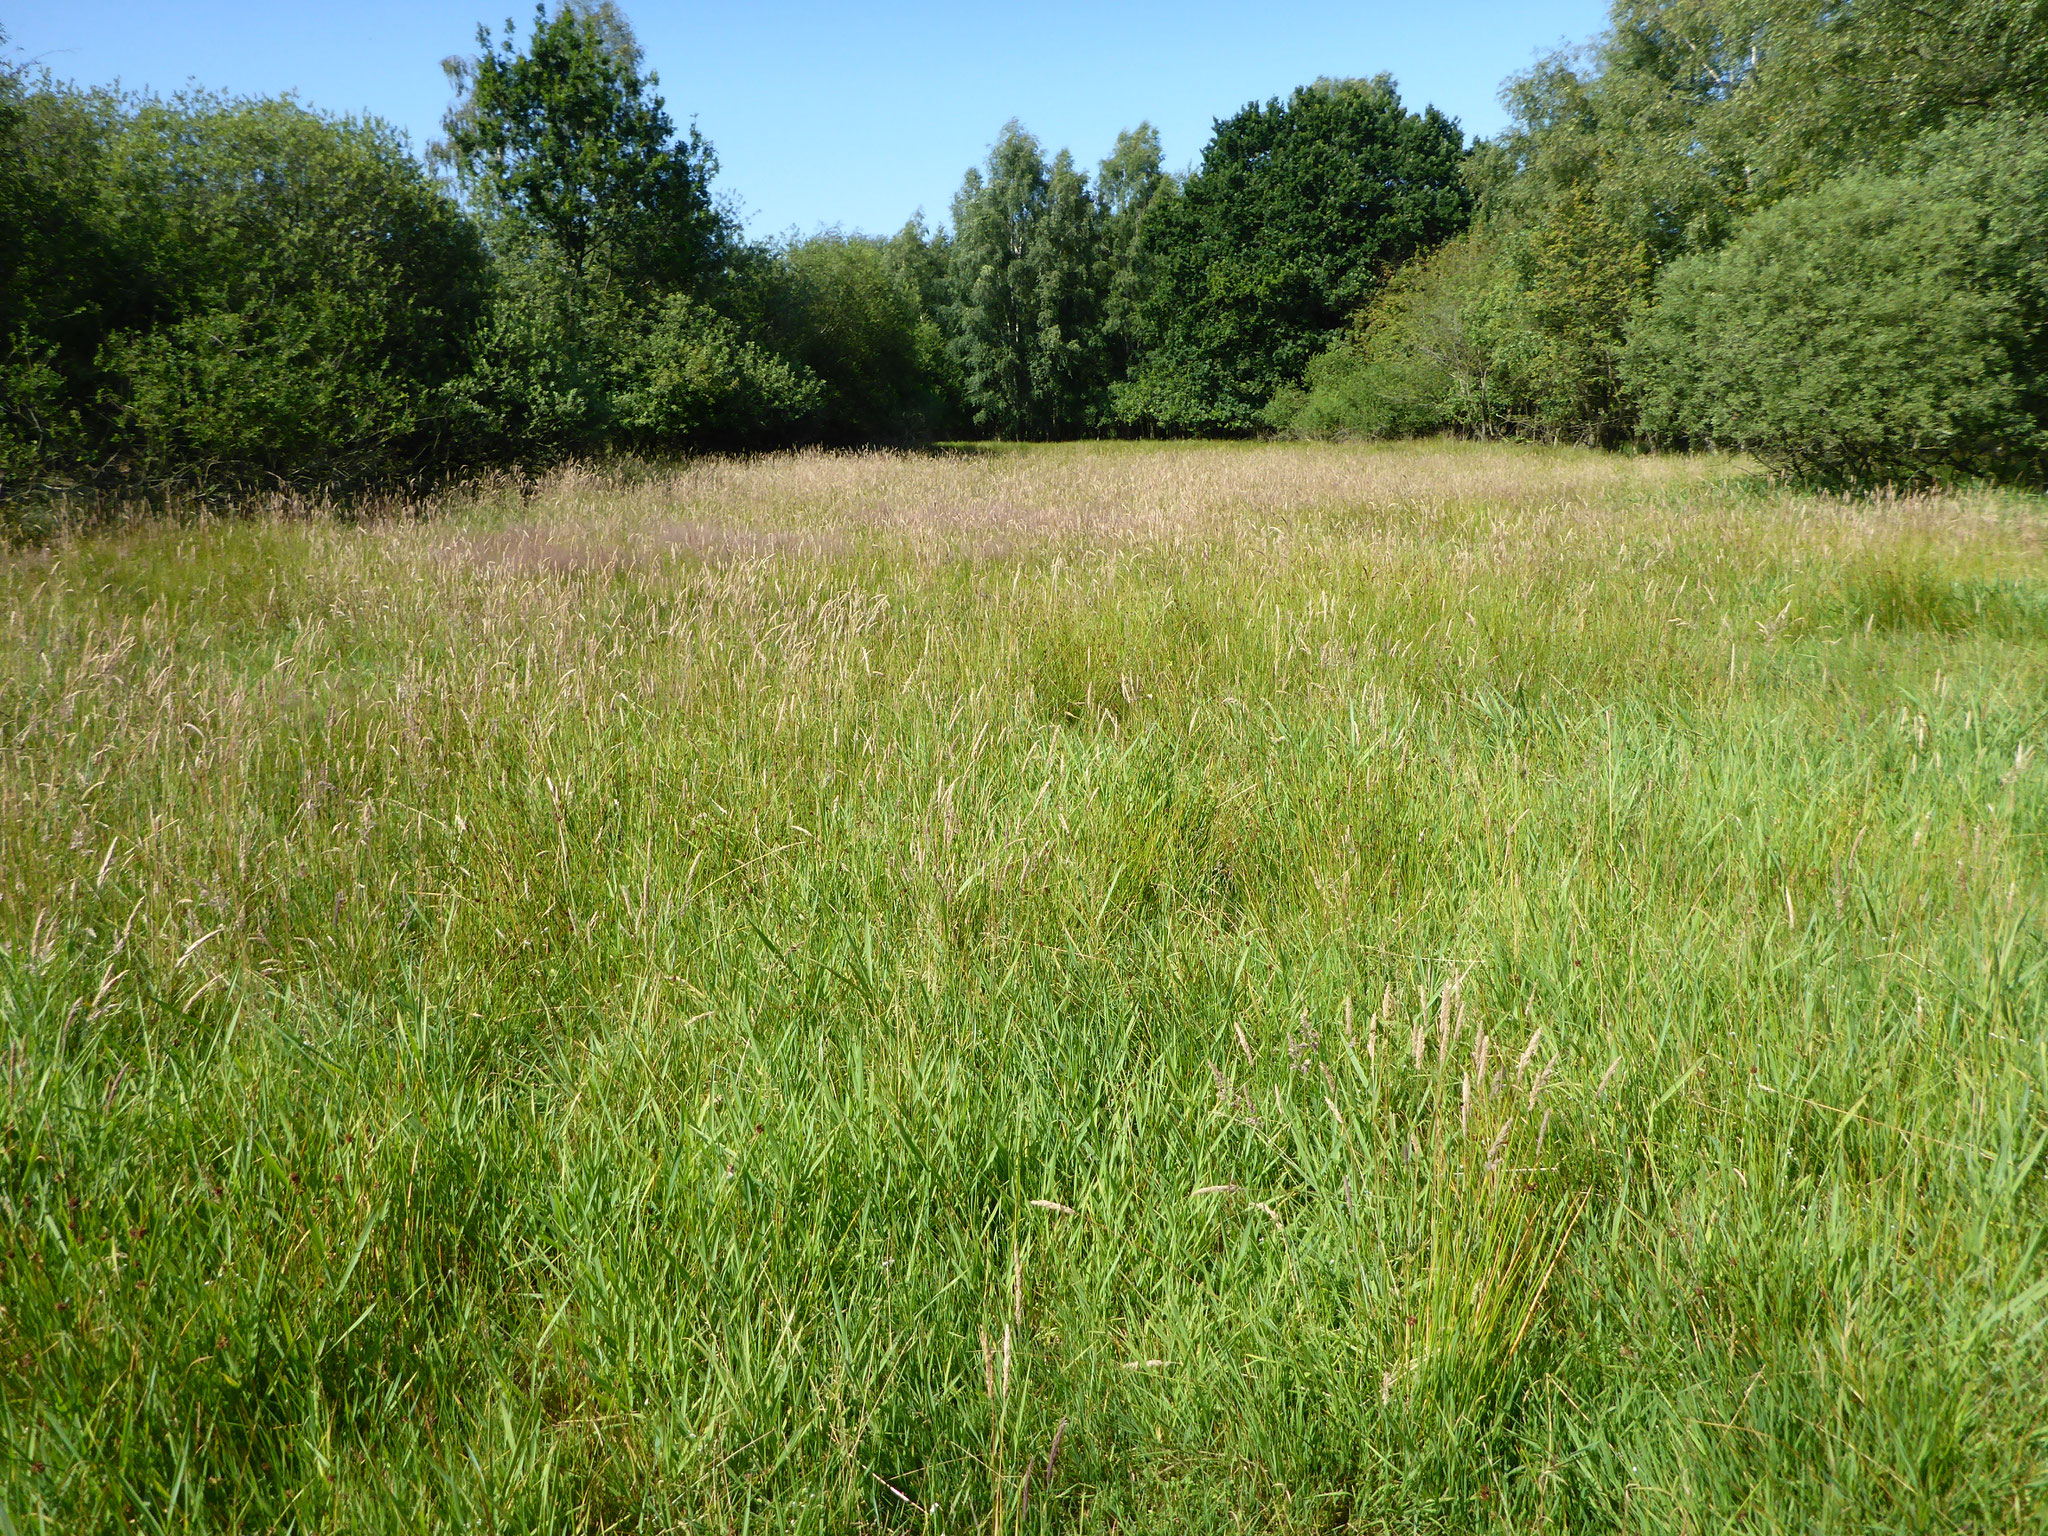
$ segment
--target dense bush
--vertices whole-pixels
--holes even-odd
[[[194,97],[134,111],[107,140],[105,195],[150,293],[147,322],[113,330],[100,351],[113,413],[112,445],[158,479],[181,473],[203,480],[355,482],[429,462],[447,453],[448,416],[439,390],[466,367],[468,339],[483,301],[487,270],[475,229],[431,182],[392,131],[374,122],[322,118],[289,102]]]
[[[386,479],[444,460],[455,448],[445,387],[468,367],[470,336],[485,301],[489,268],[475,228],[432,182],[393,132],[377,122],[321,117],[288,100],[241,100],[201,94],[139,104],[14,80],[0,93],[0,149],[21,219],[8,221],[0,398],[0,491],[80,477],[212,485],[288,482],[334,484]]]
[[[1504,334],[1517,333],[1517,312],[1499,246],[1480,237],[1466,235],[1400,267],[1350,332],[1308,363],[1303,387],[1283,389],[1261,414],[1267,425],[1301,436],[1380,438],[1459,430],[1486,437],[1505,427],[1515,402],[1515,382],[1501,367]]]
[[[452,199],[385,124],[321,116],[293,102],[194,95],[168,101],[79,92],[0,71],[0,190],[11,216],[0,225],[0,494],[79,484],[122,490],[279,484],[342,489],[496,462],[533,462],[621,448],[655,452],[788,441],[819,429],[829,393],[800,356],[779,355],[775,336],[728,313],[735,234],[707,188],[716,162],[694,133],[678,139],[622,18],[607,6],[567,6],[538,16],[523,50],[508,38],[451,69],[459,94],[436,158],[454,174],[468,207]]]
[[[623,358],[615,396],[616,426],[627,445],[657,452],[691,444],[743,445],[785,439],[820,407],[825,392],[814,377],[747,339],[732,320],[682,294],[671,294],[660,303],[651,324]]]
[[[98,348],[108,326],[126,319],[132,309],[135,286],[102,205],[100,171],[109,106],[106,97],[31,87],[17,74],[0,68],[0,236],[0,492],[37,481],[85,453],[93,438]]]
[[[958,428],[955,375],[942,326],[923,295],[918,269],[926,241],[914,227],[890,241],[827,232],[786,245],[763,272],[763,332],[778,353],[817,381],[817,399],[804,424],[823,441],[840,444],[919,441]]]
[[[1431,256],[1403,276],[1266,416],[1291,431],[1378,434],[1449,429],[1612,444],[1628,439],[1749,445],[1775,464],[1836,480],[1968,474],[2037,478],[2030,377],[2024,236],[1998,222],[2018,218],[2016,182],[1994,196],[1972,134],[1998,137],[2013,163],[2048,97],[2048,10],[1971,0],[1889,1],[1817,9],[1770,0],[1620,0],[1608,31],[1587,55],[1558,55],[1509,84],[1513,127],[1468,162],[1489,258]]]
[[[1528,227],[1506,230],[1495,224],[1398,268],[1351,332],[1307,365],[1303,389],[1283,391],[1263,415],[1268,424],[1298,435],[1384,437],[1448,430],[1482,438],[1510,434],[1562,441],[1609,443],[1618,435],[1625,327],[1648,260],[1645,252],[1585,197],[1573,195]]]
[[[808,371],[748,336],[740,323],[685,291],[629,298],[616,292],[580,290],[545,260],[499,264],[500,283],[468,373],[450,385],[449,396],[466,462],[539,464],[623,448],[658,455],[696,448],[735,448],[787,441],[801,434],[818,409],[824,392]]]
[[[1752,216],[1721,251],[1679,261],[1659,281],[1659,302],[1635,332],[1629,362],[1647,430],[1667,440],[1738,447],[1783,470],[1822,481],[1865,485],[1978,477],[2038,482],[2048,465],[2048,152],[2024,122],[1932,139],[1897,173],[1848,175]]]

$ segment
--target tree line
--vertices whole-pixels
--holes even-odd
[[[454,102],[423,159],[388,124],[318,113],[290,98],[139,98],[0,71],[0,460],[0,497],[85,489],[357,488],[591,455],[993,437],[1460,434],[1743,450],[1808,479],[1863,485],[1977,477],[2038,484],[2048,472],[2048,9],[2001,0],[1619,0],[1603,37],[1509,81],[1510,128],[1473,145],[1436,109],[1410,110],[1390,79],[1325,79],[1219,120],[1195,167],[1170,175],[1149,124],[1126,131],[1092,172],[1011,122],[962,184],[945,227],[749,242],[717,192],[714,148],[673,121],[627,23],[613,6],[567,0],[448,63]]]
[[[1512,126],[1466,161],[1477,216],[1460,236],[1394,271],[1338,339],[1267,403],[1265,421],[1291,433],[1374,436],[1443,431],[1615,444],[1738,448],[1804,480],[1862,486],[1986,479],[2039,486],[2048,469],[2048,6],[2000,0],[1616,0],[1609,30],[1582,54],[1555,55],[1507,85]]]

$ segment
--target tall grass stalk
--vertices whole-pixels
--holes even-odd
[[[665,471],[585,470],[395,518],[150,522],[50,540],[0,561],[0,1516],[6,1530],[736,1530],[2021,1530],[2048,1521],[2047,877],[2048,579],[2040,503],[1981,496],[1839,502],[1777,493],[1732,465],[1513,447],[1099,446],[918,456],[802,454]]]

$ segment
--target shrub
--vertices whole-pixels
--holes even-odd
[[[1722,251],[1677,262],[1662,276],[1656,305],[1634,328],[1625,366],[1648,433],[1664,440],[1742,448],[1776,469],[1822,483],[1868,485],[1981,478],[2039,484],[2048,465],[2044,323],[2048,311],[2048,153],[2019,125],[2005,123],[1927,140],[1891,171],[1853,174],[1752,216]]]
[[[1527,330],[1499,244],[1474,234],[1457,239],[1400,267],[1351,332],[1308,363],[1304,389],[1282,391],[1261,415],[1269,425],[1296,436],[1382,438],[1454,430],[1485,438],[1506,430],[1521,401],[1518,357],[1528,351]]]
[[[396,133],[378,122],[321,117],[287,100],[242,101],[199,95],[169,103],[147,102],[118,125],[109,143],[106,196],[143,275],[150,313],[108,337],[100,352],[116,447],[148,476],[186,475],[203,482],[350,481],[391,474],[432,458],[444,421],[438,390],[467,363],[466,342],[484,293],[484,255],[471,225],[419,168]]]
[[[1557,440],[1612,446],[1627,436],[1630,424],[1621,367],[1628,318],[1650,294],[1654,271],[1648,245],[1632,233],[1608,206],[1583,185],[1552,201],[1507,249],[1515,272],[1517,332],[1496,364],[1520,375],[1524,429]]]
[[[1304,389],[1282,392],[1262,415],[1269,424],[1298,435],[1388,437],[1448,430],[1482,438],[1509,433],[1608,445],[1626,433],[1619,363],[1624,341],[1622,322],[1649,286],[1649,252],[1583,190],[1559,200],[1522,228],[1472,233],[1407,262],[1395,272],[1352,330],[1308,364]]]
[[[924,309],[910,274],[888,242],[829,232],[791,242],[764,265],[764,332],[784,355],[817,377],[823,392],[811,426],[825,441],[836,443],[904,442],[926,439],[955,422],[954,390],[945,338],[935,317]]]
[[[544,260],[508,260],[501,256],[495,264],[496,285],[491,304],[472,341],[470,370],[448,383],[444,399],[465,458],[475,462],[550,463],[577,453],[602,451],[609,419],[611,350],[607,326],[581,313],[570,288]]]
[[[1326,80],[1219,120],[1198,170],[1148,216],[1140,254],[1153,280],[1138,317],[1149,347],[1133,378],[1113,391],[1117,412],[1132,428],[1180,433],[1242,433],[1260,425],[1260,412],[1375,294],[1385,271],[1465,229],[1472,203],[1462,175],[1465,158],[1459,127],[1434,109],[1406,110],[1390,77],[1369,80]]]
[[[95,359],[107,328],[134,312],[142,286],[101,198],[105,138],[117,108],[108,93],[76,91],[29,80],[0,61],[0,248],[0,498],[37,480],[66,481],[89,454],[99,422],[93,406],[102,386]]]
[[[449,385],[448,400],[470,460],[544,465],[578,454],[599,454],[621,448],[661,455],[715,447],[742,447],[789,440],[817,411],[821,390],[809,372],[749,339],[740,323],[684,293],[653,297],[643,306],[630,296],[575,285],[543,254],[531,262],[501,264],[501,288],[476,344],[473,370]]]
[[[815,378],[745,339],[735,322],[684,296],[674,294],[665,301],[644,336],[623,360],[622,384],[615,402],[616,419],[624,435],[641,449],[660,451],[708,443],[736,446],[763,439],[786,438],[793,426],[816,411],[822,393]]]

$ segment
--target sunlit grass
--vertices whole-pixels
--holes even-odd
[[[7,1082],[0,1184],[0,1508],[15,1529],[1235,1529],[2024,1530],[2048,1519],[2048,1257],[2044,1244],[2048,582],[2040,503],[1984,497],[1837,503],[1771,492],[1732,464],[1481,446],[1104,446],[908,457],[808,455],[576,475],[412,518],[154,523],[24,549],[0,564],[0,999]]]

